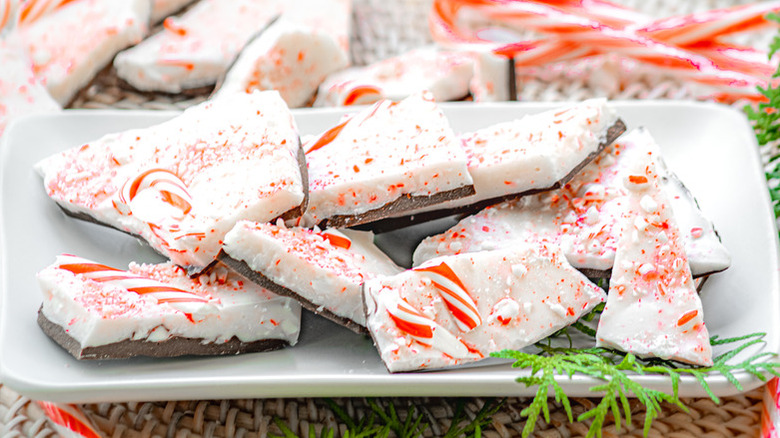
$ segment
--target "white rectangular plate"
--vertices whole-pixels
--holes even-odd
[[[409,396],[532,395],[535,391],[513,380],[527,371],[512,369],[508,363],[492,361],[490,365],[435,372],[388,374],[369,339],[307,313],[299,345],[280,351],[228,357],[123,360],[117,361],[77,361],[42,334],[36,323],[36,313],[42,299],[34,275],[63,251],[121,267],[132,261],[156,262],[161,259],[146,246],[117,231],[68,218],[46,196],[39,176],[33,170],[33,164],[46,156],[114,131],[151,125],[172,117],[174,113],[111,111],[67,111],[61,114],[37,116],[21,120],[8,129],[2,147],[1,227],[2,261],[2,312],[0,316],[0,378],[4,384],[32,398],[74,402],[312,396],[361,396],[368,395]],[[734,259],[730,269],[709,279],[702,294],[706,323],[712,335],[728,337],[766,331],[765,351],[780,352],[777,233],[753,134],[742,114],[728,107],[706,104],[670,102],[615,102],[616,107],[629,128],[645,125],[661,144],[667,162],[697,197],[702,208],[714,221]],[[464,132],[557,106],[537,103],[491,104],[442,104],[456,131]],[[302,110],[294,112],[302,134],[315,134],[338,122],[344,110]],[[587,396],[594,381],[581,376],[560,379],[569,396]],[[391,248],[396,258],[407,258],[416,237],[410,231],[379,240],[387,242],[401,235],[405,241]],[[739,392],[719,375],[708,378],[715,393],[724,396]],[[679,387],[682,396],[704,396],[695,380],[685,379]],[[669,390],[668,378],[639,376],[641,384]],[[761,381],[742,373],[738,377],[746,390],[759,386]]]

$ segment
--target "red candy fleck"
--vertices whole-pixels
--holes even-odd
[[[698,310],[693,310],[686,313],[680,317],[677,323],[678,327],[683,325],[690,321],[698,315]]]

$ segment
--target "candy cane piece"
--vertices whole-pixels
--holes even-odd
[[[381,89],[375,86],[369,85],[358,85],[351,88],[345,96],[343,101],[341,104],[344,106],[367,104],[375,102],[383,98]]]
[[[129,206],[131,201],[143,190],[153,188],[161,194],[163,201],[179,209],[184,216],[192,210],[192,198],[184,183],[177,175],[170,171],[165,169],[154,168],[144,171],[134,178],[127,181],[120,192],[119,197],[120,202],[124,205]]]
[[[135,293],[153,298],[160,304],[166,304],[176,309],[189,314],[205,314],[214,313],[216,309],[208,299],[188,291],[165,284],[156,280],[94,262],[83,258],[68,254],[62,254],[57,259],[57,264],[59,268],[94,281],[120,287]]]
[[[325,230],[318,233],[316,233],[328,241],[332,246],[347,249],[351,248],[352,241],[346,236],[334,230]]]
[[[471,355],[465,344],[447,330],[431,319],[425,316],[412,306],[404,298],[393,297],[394,299],[385,298],[385,308],[398,329],[421,344],[438,349],[454,358],[465,358]]]
[[[101,436],[97,431],[93,424],[76,405],[70,404],[60,404],[44,401],[35,402],[41,407],[47,417],[56,425],[64,428],[68,431],[78,434],[77,436],[85,438],[100,438]]]
[[[414,271],[424,273],[431,281],[438,291],[454,318],[458,328],[465,332],[472,330],[482,324],[482,319],[477,308],[476,304],[468,292],[460,279],[449,266],[444,261],[437,265],[415,268]]]

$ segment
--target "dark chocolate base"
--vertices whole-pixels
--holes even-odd
[[[560,180],[548,187],[533,189],[479,201],[472,204],[451,208],[423,212],[411,215],[395,217],[385,217],[373,222],[356,227],[357,229],[368,230],[378,233],[391,231],[419,223],[457,214],[466,215],[475,213],[489,206],[502,202],[514,200],[522,197],[561,188],[572,179],[610,144],[627,130],[623,120],[619,119],[607,129],[606,140],[598,145],[597,150],[590,154],[579,164]]]
[[[348,328],[353,331],[360,334],[367,334],[367,329],[363,326],[348,318],[339,316],[317,304],[313,303],[287,287],[277,284],[261,273],[253,270],[250,266],[243,261],[234,259],[223,251],[220,251],[217,260],[250,280],[271,291],[279,295],[289,297],[298,301],[303,307],[312,312]]]
[[[370,223],[372,224],[365,229],[374,229],[373,224],[387,220],[392,220],[387,218],[393,215],[433,205],[466,197],[475,194],[475,190],[473,185],[468,185],[451,190],[434,194],[430,196],[420,196],[404,195],[387,204],[375,209],[356,215],[337,215],[321,221],[318,225],[321,228],[331,227],[336,228],[347,228]]]
[[[84,348],[59,325],[52,322],[39,309],[37,321],[44,333],[77,359],[82,360],[123,359],[139,356],[154,357],[175,357],[191,355],[201,356],[230,355],[277,350],[290,345],[287,341],[276,339],[267,339],[249,342],[243,342],[234,337],[228,341],[220,343],[206,342],[202,339],[178,337],[173,337],[161,342],[155,342],[129,339],[105,345]]]

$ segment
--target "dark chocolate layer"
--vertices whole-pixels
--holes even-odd
[[[360,334],[367,334],[367,329],[363,326],[350,319],[335,314],[321,305],[313,303],[300,295],[296,292],[284,286],[278,284],[261,273],[253,270],[246,262],[232,258],[223,251],[219,251],[218,260],[227,266],[250,280],[271,291],[279,295],[289,297],[298,301],[303,307],[312,312],[348,328]]]
[[[473,195],[475,192],[473,185],[468,185],[451,190],[437,193],[429,196],[415,196],[407,194],[400,197],[391,202],[376,209],[355,215],[339,215],[331,217],[322,221],[318,224],[320,228],[332,227],[333,228],[347,228],[370,223],[382,222],[390,216],[445,202],[454,200]],[[366,228],[373,229],[373,225]]]
[[[156,357],[174,357],[190,355],[204,356],[221,355],[231,355],[278,350],[289,345],[287,341],[276,339],[266,339],[248,342],[241,341],[235,337],[226,342],[215,343],[196,338],[172,337],[164,341],[156,342],[141,340],[132,340],[128,339],[105,345],[82,348],[79,342],[73,338],[59,325],[51,322],[40,309],[38,315],[38,323],[43,332],[77,359],[99,360],[108,359],[121,359],[139,356]]]

